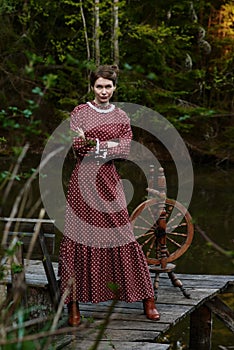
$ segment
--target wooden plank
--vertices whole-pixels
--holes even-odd
[[[7,239],[8,245],[12,238],[17,235],[24,243],[24,252],[27,251],[30,244],[31,239],[34,233],[36,224],[41,222],[41,229],[46,239],[47,248],[50,254],[54,254],[54,240],[55,242],[54,225],[55,221],[48,219],[38,219],[18,218],[0,217],[0,231],[4,231],[6,224],[10,223],[7,234]],[[41,256],[41,252],[38,240],[35,243],[36,247],[34,247],[34,253],[39,251]]]
[[[40,288],[47,288],[48,284],[48,280],[44,269],[43,264],[40,260],[24,260],[25,275],[26,283],[28,286],[32,286]],[[11,279],[10,270],[9,268],[8,273],[4,279],[0,280],[0,284],[6,284],[10,285],[11,283]],[[58,270],[58,263],[54,262],[53,261],[52,265],[55,272],[55,276],[57,276]],[[56,277],[57,281],[60,279]]]
[[[165,288],[160,290],[157,302],[157,306],[158,305],[162,304],[160,303],[167,304],[187,305],[194,306],[198,306],[200,303],[205,301],[219,293],[220,288],[210,289],[201,289],[199,288],[195,289],[190,289],[189,291],[191,295],[190,299],[183,297],[183,296],[179,291],[171,289],[172,288]]]
[[[163,344],[144,342],[112,342],[112,340],[108,340],[104,341],[100,341],[98,349],[103,350],[114,350],[112,349],[119,350],[166,350],[170,349],[170,345],[168,344]],[[93,341],[83,340],[78,339],[74,345],[74,343],[69,346],[66,347],[67,350],[71,349],[74,350],[82,350],[91,349],[92,345],[93,345]]]
[[[34,278],[30,279],[31,278],[26,278],[26,285],[31,287],[33,286],[37,288],[44,288],[46,289],[48,285],[48,283],[47,279],[43,279],[37,278],[39,279]],[[12,279],[9,275],[0,281],[0,285],[12,286]]]
[[[228,284],[227,288],[222,292],[225,293],[234,293],[234,279],[233,281],[229,281]]]
[[[65,346],[67,350],[68,349],[70,344],[75,340],[75,337],[72,335],[61,335],[63,336],[58,336],[53,339],[52,340],[52,349],[59,350],[65,349]]]
[[[168,330],[173,325],[177,323],[183,318],[193,312],[211,298],[218,294],[220,290],[226,288],[228,280],[234,276],[203,276],[203,280],[198,280],[196,275],[185,275],[186,279],[186,283],[190,284],[189,290],[191,293],[191,299],[185,298],[180,291],[172,286],[169,279],[165,277],[164,286],[160,285],[159,292],[159,298],[157,303],[157,307],[161,315],[160,321],[154,322],[147,319],[143,313],[142,302],[129,303],[119,302],[117,303],[106,330],[105,335],[101,342],[100,349],[104,350],[106,345],[107,350],[112,349],[111,344],[118,350],[138,349],[136,345],[141,349],[158,349],[164,349],[164,347],[160,348],[157,346],[164,346],[164,344],[156,344],[156,339]],[[110,302],[106,302],[97,304],[85,303],[80,303],[80,307],[82,318],[82,323],[89,326],[78,330],[76,341],[72,345],[75,350],[84,349],[92,345],[94,340],[97,335],[104,318],[107,313]],[[37,270],[41,268],[36,265]]]
[[[46,245],[42,228],[41,226],[39,233],[39,239],[43,256],[43,264],[46,274],[48,281],[48,287],[53,304],[55,309],[58,307],[60,299],[60,289],[59,289],[57,281],[53,267]]]
[[[36,224],[39,222],[41,222],[41,220],[31,222],[31,220],[28,220],[30,221],[21,223],[23,222],[15,223],[14,221],[14,226],[12,222],[11,225],[9,229],[9,231],[26,233],[30,233],[34,232]],[[41,223],[41,227],[42,227],[44,232],[47,233],[53,234],[54,232],[54,223],[52,222],[47,222],[45,223]]]
[[[120,322],[118,328],[122,328],[121,323],[126,321],[131,324],[133,328],[137,328],[140,325],[137,323],[141,322],[145,328],[150,327],[157,331],[166,331],[171,324],[175,322],[175,319],[179,320],[186,316],[189,311],[190,311],[191,307],[182,305],[178,307],[175,305],[160,304],[158,310],[161,315],[161,320],[156,322],[147,319],[143,313],[143,309],[122,308],[116,307],[111,317],[111,323],[114,324],[112,320]],[[105,317],[109,308],[101,306],[94,308],[83,305],[85,304],[80,304],[81,315],[87,318],[91,317],[95,320],[99,320]]]
[[[18,266],[20,267],[21,271],[17,272],[17,273],[12,270],[14,269],[11,269],[11,279],[12,281],[11,296],[13,300],[13,304],[18,305],[22,302],[22,305],[27,306],[27,300],[26,293],[25,295],[26,289],[25,272],[23,266],[24,263],[22,246],[20,246],[22,245],[16,246],[15,256],[17,263]]]
[[[158,308],[161,315],[160,321],[156,321],[158,322],[148,320],[143,313],[143,309],[134,309],[128,308],[124,309],[116,307],[114,312],[111,316],[110,324],[108,325],[108,329],[118,329],[121,333],[123,329],[140,330],[140,329],[157,331],[161,333],[164,333],[169,330],[169,328],[177,323],[189,314],[195,307],[172,304],[171,305],[165,304],[160,304]],[[90,329],[97,326],[97,320],[99,321],[98,325],[107,313],[108,308],[104,306],[96,306],[92,308],[92,305],[87,306],[84,304],[80,304],[81,316],[87,319],[89,318],[94,322],[89,325]]]
[[[25,231],[21,231],[19,232],[8,232],[7,239],[7,245],[11,245],[10,244],[12,240],[16,235],[23,244],[23,248],[24,254],[26,254],[29,248],[33,235],[33,231],[29,232]],[[54,254],[55,244],[55,234],[49,233],[44,233],[45,242],[48,252],[50,255]],[[42,257],[40,242],[36,240],[32,251],[32,255],[31,255],[33,259],[39,259],[39,257]]]
[[[180,279],[187,280],[195,280],[199,282],[205,280],[209,280],[226,281],[232,281],[234,280],[234,276],[232,275],[216,275],[196,274],[188,274],[176,273],[176,274]],[[160,273],[160,278],[165,278],[167,281],[168,279],[167,275],[166,273],[162,273],[161,275]]]
[[[114,342],[123,341],[129,342],[131,341],[135,342],[139,341],[152,342],[160,335],[160,332],[143,330],[123,330],[109,329],[109,328],[105,330],[104,335],[105,339],[110,339]],[[86,333],[82,332],[82,336],[86,338],[85,339],[94,341],[93,340],[97,337],[99,331],[98,329],[92,328],[93,329],[86,330]]]
[[[222,287],[227,283],[231,284],[232,280],[234,284],[234,279],[233,275],[228,276],[227,274],[226,276],[220,275],[193,275],[177,274],[177,277],[182,280],[183,284],[185,288],[195,287],[205,287],[205,286],[209,288],[210,286],[214,285],[218,287]],[[170,286],[172,286],[170,280],[167,276],[167,275],[163,273],[164,274],[160,274],[159,287]],[[153,275],[152,278],[153,280]]]
[[[205,305],[224,323],[234,334],[234,311],[229,308],[220,298],[216,297],[211,300],[207,301]]]
[[[43,223],[53,223],[54,225],[55,221],[56,220],[46,219],[42,219],[34,218],[36,219],[30,218],[31,219],[25,218],[14,218],[4,217],[0,217],[0,221],[7,222],[11,221],[12,222],[25,222],[25,223],[29,222],[36,223],[38,222]]]
[[[6,231],[6,240],[11,241],[11,237],[17,237],[19,241],[23,241],[23,254],[26,254],[33,238],[36,227],[36,224],[41,223],[39,232],[38,237],[36,237],[35,243],[38,243],[38,246],[34,246],[33,252],[34,254],[31,254],[31,258],[35,257],[35,251],[37,253],[36,258],[41,258],[48,281],[47,285],[54,308],[57,309],[60,299],[60,292],[54,270],[51,261],[50,256],[54,251],[54,240],[55,236],[54,231],[54,221],[50,220],[33,219],[19,218],[0,218],[1,226],[3,222],[9,224],[8,229],[15,231],[13,232]],[[12,277],[12,290],[16,294],[18,289],[14,287],[14,281],[13,277],[19,277],[19,274]],[[47,248],[45,233],[47,234],[47,240],[49,237],[52,241],[52,246],[49,244]],[[32,279],[29,281],[28,275],[25,279],[27,283],[28,280],[28,285],[33,285]],[[52,247],[52,251],[48,251],[48,247]],[[25,269],[21,272],[25,275]],[[51,233],[48,237],[48,232]]]
[[[188,288],[191,295],[190,299],[185,298],[182,294],[180,290],[172,286],[170,281],[166,275],[162,279],[164,283],[160,283],[157,307],[161,315],[160,320],[156,322],[147,319],[143,313],[143,309],[142,302],[128,303],[119,301],[116,305],[114,311],[111,316],[110,321],[105,332],[105,338],[103,338],[100,349],[105,350],[104,346],[109,346],[110,340],[117,350],[137,349],[136,344],[141,349],[153,349],[160,350],[155,340],[183,318],[192,313],[219,293],[227,288],[228,282],[233,280],[233,276],[215,276],[200,275],[202,279],[197,279],[198,275],[178,275],[181,280],[183,276],[186,282],[185,288]],[[80,307],[82,318],[82,323],[88,327],[79,328],[73,349],[78,350],[88,348],[85,344],[91,345],[96,336],[108,310],[111,301],[96,304],[88,303],[80,303]],[[45,280],[46,276],[41,262],[30,261],[30,265],[26,269],[26,277],[39,281]],[[58,263],[52,263],[57,275]],[[165,344],[158,344],[163,346]]]
[[[122,320],[124,319],[118,318],[120,319],[111,319],[107,327],[107,329],[118,330],[122,332],[122,330],[139,331],[148,331],[165,332],[168,330],[171,324],[169,323],[148,322],[143,319],[138,319],[137,321],[133,321],[132,319],[127,320],[127,319]],[[87,322],[89,329],[93,329],[97,327],[102,324],[103,320],[103,319],[94,318],[93,320],[90,316],[90,318],[88,318],[88,316],[82,314],[83,324]],[[85,317],[87,321],[83,321]],[[89,319],[92,320],[92,322],[89,321]]]

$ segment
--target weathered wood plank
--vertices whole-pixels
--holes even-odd
[[[102,339],[100,349],[113,349],[110,344],[114,344],[116,350],[131,350],[129,349],[149,350],[153,349],[158,350],[168,349],[168,346],[163,344],[156,344],[157,338],[168,330],[183,318],[190,314],[220,293],[226,289],[229,281],[233,281],[233,276],[211,276],[178,274],[177,277],[182,280],[185,287],[191,294],[191,299],[186,299],[178,288],[173,287],[167,275],[160,277],[160,282],[158,295],[157,308],[161,315],[160,320],[156,322],[148,320],[143,313],[143,307],[142,302],[128,303],[119,301],[116,305],[105,333],[105,338]],[[105,317],[108,312],[110,301],[97,304],[87,303],[80,303],[80,307],[82,318],[82,323],[88,326],[77,330],[76,341],[72,345],[74,350],[82,350],[87,348],[92,345],[94,340]],[[28,284],[32,281],[42,287],[48,284],[45,272],[41,261],[30,261],[30,265],[26,268],[26,279]],[[53,262],[53,266],[57,274],[58,264]],[[41,305],[45,302],[41,300]],[[68,344],[65,348],[69,349]]]
[[[218,294],[220,290],[227,287],[227,282],[233,278],[233,276],[200,276],[204,279],[200,280],[196,276],[184,275],[186,278],[186,283],[191,285],[188,292],[191,292],[191,299],[188,299],[183,296],[180,290],[172,286],[170,280],[166,277],[164,283],[160,285],[157,307],[161,315],[160,321],[155,322],[147,320],[143,314],[142,302],[130,303],[118,302],[115,307],[114,313],[111,315],[111,319],[105,332],[105,336],[113,342],[116,349],[123,349],[122,343],[129,341],[128,345],[133,339],[138,341],[143,340],[146,342],[146,350],[149,345],[157,345],[151,342],[158,338],[157,333],[161,335],[173,325],[177,323],[184,317],[190,314],[211,298]],[[85,317],[93,319],[94,323],[89,325],[89,339],[95,339],[95,327],[101,324],[103,319],[108,311],[108,302],[103,303],[95,304],[88,303],[80,304],[81,314]],[[81,349],[81,347],[75,347],[76,350]],[[145,349],[140,346],[139,349]],[[128,347],[123,348],[128,350]]]
[[[139,319],[138,321],[134,321],[125,319],[124,320],[120,319],[111,319],[108,325],[107,329],[113,329],[121,331],[123,330],[138,331],[148,331],[165,332],[168,330],[171,324],[169,323],[146,322],[145,323],[143,319]],[[89,328],[92,329],[102,324],[103,320],[95,318],[92,323],[89,324]]]
[[[221,287],[225,286],[225,283],[231,283],[231,281],[234,281],[234,277],[232,275],[228,276],[228,275],[224,276],[212,275],[193,275],[177,274],[177,277],[182,280],[183,284],[186,289],[188,288],[195,287],[206,287],[208,288],[213,286]],[[160,274],[159,287],[169,286],[174,289],[179,291],[179,289],[174,287],[172,287],[172,284],[170,280],[167,276],[167,275],[163,273],[164,274]]]
[[[41,226],[39,233],[38,238],[40,242],[41,249],[43,256],[43,257],[42,261],[47,278],[48,282],[48,289],[50,294],[51,300],[54,306],[55,310],[57,309],[60,301],[60,291],[59,287],[50,257],[50,255],[48,252],[43,231]]]
[[[209,280],[224,281],[222,282],[229,281],[233,281],[234,277],[233,275],[219,275],[193,274],[188,274],[176,273],[177,277],[184,280],[195,280],[201,282],[199,281]],[[163,273],[161,274],[160,275],[160,279],[163,278],[161,279],[165,278],[165,280],[168,280],[167,274]]]
[[[48,284],[47,276],[46,275],[42,262],[39,260],[24,260],[25,276],[26,280],[26,284],[29,286],[34,286],[40,288],[47,288]],[[11,278],[10,269],[9,267],[8,273],[5,277],[4,279],[0,280],[0,284],[11,284]],[[52,264],[56,277],[58,273],[58,263],[54,262]]]
[[[144,342],[114,342],[114,344],[110,341],[106,340],[108,341],[101,341],[99,344],[99,349],[102,350],[114,350],[112,349],[119,350],[167,350],[171,347],[170,346],[169,344],[163,344]],[[66,347],[67,350],[83,350],[90,349],[93,344],[93,342],[92,341],[84,340],[77,340],[75,344],[74,343],[74,342],[69,346]]]
[[[110,339],[113,341],[122,341],[131,342],[131,341],[135,342],[139,341],[152,342],[156,340],[156,339],[160,334],[160,332],[143,330],[127,330],[109,329],[110,328],[106,329],[104,335],[104,339]],[[83,336],[84,334],[85,339],[94,341],[93,340],[97,337],[99,330],[94,330],[96,329],[92,328],[88,330],[90,331],[85,330],[87,331],[81,335]]]
[[[57,350],[61,350],[66,348],[67,349],[71,348],[69,346],[75,339],[76,338],[72,335],[62,335],[64,336],[59,336],[55,337],[52,341],[52,348]]]
[[[219,293],[220,289],[219,288],[211,289],[199,289],[201,288],[193,289],[189,289],[190,295],[191,293],[191,297],[190,299],[186,298],[182,295],[176,291],[174,291],[169,288],[165,288],[160,291],[157,302],[157,305],[160,305],[160,303],[164,303],[180,305],[185,305],[198,306],[199,302],[203,302]]]
[[[229,308],[220,298],[216,297],[211,300],[208,301],[204,304],[222,321],[223,321],[226,326],[234,333],[234,311]]]
[[[27,293],[24,295],[27,296],[27,303],[30,307],[34,306],[30,314],[32,318],[48,316],[48,315],[52,310],[52,305],[55,306],[55,301],[53,293],[49,293],[49,289],[50,281],[48,281],[46,273],[43,264],[40,260],[24,260],[25,271],[25,280],[27,287]],[[5,278],[0,281],[0,284],[6,285],[8,294],[12,289],[12,279],[9,267],[8,274]],[[53,263],[53,267],[57,276],[58,265],[57,263]],[[57,299],[56,305],[58,302],[58,297]],[[58,283],[58,278],[56,280]]]
[[[195,310],[198,304],[195,300],[193,305],[172,304],[172,299],[169,304],[158,304],[157,307],[161,315],[160,321],[154,322],[147,319],[143,313],[142,307],[141,303],[134,303],[135,308],[131,308],[129,304],[125,303],[121,303],[116,305],[114,312],[111,316],[111,321],[108,327],[118,329],[120,330],[125,329],[128,327],[133,330],[136,329],[140,330],[140,322],[145,330],[154,330],[159,332],[164,333],[173,325],[174,325],[180,321],[190,313]],[[80,304],[81,315],[85,318],[90,318],[94,320],[94,325],[96,325],[96,322],[102,320],[108,312],[108,305],[100,305],[84,304]],[[204,291],[201,291],[201,296],[199,300],[203,298],[208,297],[209,294],[206,295]],[[91,323],[91,328],[93,327]]]
[[[60,298],[60,291],[58,287],[58,282],[53,267],[50,256],[54,251],[54,242],[55,238],[54,227],[54,221],[52,220],[29,219],[25,218],[0,218],[0,231],[2,230],[4,238],[4,243],[6,246],[17,240],[16,244],[18,243],[23,243],[21,247],[22,251],[22,266],[24,259],[30,251],[31,259],[41,259],[47,278],[47,287],[53,304],[55,309],[58,307]],[[29,281],[29,277],[25,278],[26,268],[21,271],[22,279],[19,273],[12,273],[11,284],[9,281],[9,275],[6,277],[8,278],[7,282],[8,286],[12,285],[11,291],[13,296],[13,300],[18,300],[18,291],[22,285],[21,280],[27,283],[28,280],[28,285],[35,285],[34,281]],[[34,235],[37,230],[37,224],[40,223],[38,227],[39,232],[37,236]],[[19,280],[17,287],[13,285]],[[33,241],[34,244],[31,248],[31,243]],[[2,281],[6,284],[6,279]]]
[[[12,241],[13,237],[17,236],[19,240],[19,241],[23,243],[23,249],[26,255],[27,251],[28,252],[31,242],[33,235],[33,231],[30,232],[26,231],[16,232],[8,232],[7,241],[7,245],[10,245],[11,241]],[[55,244],[55,234],[49,233],[44,233],[45,241],[48,251],[49,254],[54,254]],[[40,244],[38,240],[36,240],[32,251],[32,255],[35,259],[39,259],[42,256]]]
[[[179,320],[187,315],[191,308],[191,307],[182,305],[178,307],[174,305],[162,304],[158,306],[158,310],[161,315],[161,320],[156,322],[147,319],[143,313],[143,309],[128,309],[120,308],[116,307],[111,317],[111,322],[113,320],[121,322],[126,321],[129,323],[131,323],[133,328],[137,326],[136,323],[140,321],[143,325],[143,327],[148,327],[147,324],[151,324],[154,330],[161,331],[165,331],[170,324],[174,323],[175,319]],[[101,306],[98,308],[94,308],[86,306],[82,304],[80,305],[81,315],[86,318],[92,317],[95,320],[99,320],[105,317],[107,313],[107,307]],[[118,326],[121,328],[121,325]]]

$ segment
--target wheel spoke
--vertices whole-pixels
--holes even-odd
[[[183,233],[181,233],[173,231],[171,233],[170,231],[166,233],[172,235],[176,236],[187,237],[187,234]]]
[[[149,225],[147,226],[150,227],[152,226],[152,223],[150,221],[146,220],[146,218],[140,215],[136,218],[141,220],[145,223]]]
[[[148,237],[146,236],[151,236],[154,232],[153,231],[149,231],[145,233],[144,233],[139,236],[137,236],[137,241],[139,238]]]
[[[144,240],[144,243],[142,244],[146,245],[147,244],[152,240],[154,241],[155,240],[154,236],[150,236],[148,239]]]
[[[168,219],[169,217],[167,224],[171,224],[172,223],[180,217],[183,215],[181,213],[177,213],[175,216],[171,217],[170,218],[168,214]],[[176,226],[178,226],[177,224]]]
[[[149,227],[140,226],[136,225],[134,225],[135,230],[136,229],[139,229],[147,231],[149,230]]]
[[[144,251],[144,248],[147,248],[147,250],[145,254],[146,254],[148,257],[151,252],[153,245],[154,247],[155,242],[155,238],[156,237],[152,236],[151,237],[141,243],[142,248]],[[147,246],[150,242],[150,246],[148,248]]]
[[[153,221],[155,221],[156,218],[150,206],[147,208],[147,209]]]
[[[168,227],[169,225],[171,229],[174,229],[180,227],[186,227],[187,225],[187,223],[185,222],[183,223],[182,223],[179,225],[173,225],[167,224]]]
[[[150,247],[149,247],[147,252],[146,255],[147,259],[150,255],[152,250],[155,245],[155,237],[153,237],[152,242],[150,245]]]
[[[181,248],[182,245],[181,245],[170,237],[167,236],[167,239],[172,243],[178,247]]]

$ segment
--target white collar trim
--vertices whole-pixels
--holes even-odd
[[[103,109],[99,108],[91,103],[92,102],[87,102],[87,103],[89,106],[90,107],[96,111],[100,113],[107,113],[111,112],[115,109],[115,105],[111,104],[110,103],[110,108],[106,109]]]

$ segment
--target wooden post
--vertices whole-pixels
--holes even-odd
[[[233,310],[217,296],[210,300],[209,299],[206,303],[206,306],[211,310],[213,314],[215,314],[231,331],[232,332],[234,333],[234,310]]]
[[[161,256],[160,264],[162,269],[166,268],[167,262],[167,255],[166,234],[166,213],[165,208],[166,188],[166,181],[163,168],[159,168],[158,183],[158,189],[161,195],[164,195],[160,198],[159,203],[159,218],[157,222],[158,223],[158,227],[160,231],[162,234],[159,236],[158,241],[160,246]],[[165,234],[162,233],[164,232]]]
[[[20,303],[25,306],[27,305],[26,287],[25,274],[24,267],[23,250],[23,246],[22,242],[17,238],[19,237],[15,237],[15,240],[17,240],[17,242],[15,245],[15,250],[14,259],[12,263],[11,275],[12,277],[12,286],[11,290],[13,299],[13,303],[15,309]],[[12,265],[15,264],[15,266]]]
[[[212,323],[212,315],[210,309],[205,305],[203,305],[191,313],[190,318],[190,344],[189,349],[192,350],[209,350],[211,349],[211,345]]]
[[[47,277],[48,281],[48,286],[51,298],[53,305],[56,310],[58,306],[60,301],[60,292],[57,281],[55,275],[51,260],[46,246],[45,239],[42,228],[41,226],[39,233],[39,238],[41,249],[43,256],[43,260],[42,260]]]

